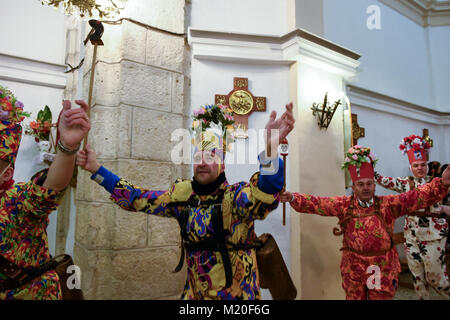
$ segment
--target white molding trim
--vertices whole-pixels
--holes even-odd
[[[297,29],[283,36],[248,34],[229,33],[218,31],[203,30],[192,28],[188,28],[188,42],[191,47],[194,59],[204,59],[229,62],[286,65],[296,62],[303,62],[341,75],[350,82],[358,73],[360,55],[348,49],[301,29]]]
[[[13,81],[32,84],[36,85],[63,89],[66,85],[66,74],[63,72],[67,70],[67,66],[63,65],[40,61],[14,56],[3,54],[0,53],[0,80],[4,80]]]
[[[347,85],[346,91],[352,107],[357,106],[363,108],[367,108],[403,117],[421,121],[437,125],[450,125],[450,113],[441,112],[425,107],[417,105],[372,91],[351,85]]]
[[[415,22],[423,27],[434,26],[450,26],[450,1],[439,2],[434,0],[379,0],[379,1]]]

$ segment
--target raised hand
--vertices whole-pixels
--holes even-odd
[[[76,164],[82,168],[83,169],[92,173],[93,173],[97,172],[100,167],[100,165],[97,160],[95,151],[91,148],[89,144],[87,144],[85,149],[81,150],[77,153]]]
[[[88,133],[90,129],[90,122],[86,114],[90,107],[82,100],[77,100],[74,102],[82,107],[77,109],[72,109],[70,100],[63,100],[63,108],[60,114],[60,118],[58,124],[58,130],[62,144],[67,148],[74,150],[78,149],[81,143],[84,138]]]
[[[280,118],[276,119],[277,115],[276,111],[272,111],[269,120],[265,127],[266,151],[270,157],[272,147],[276,150],[280,141],[283,139],[293,130],[295,121],[292,110],[293,110],[293,106],[292,102],[286,105],[286,110]],[[276,130],[278,132],[273,132]]]

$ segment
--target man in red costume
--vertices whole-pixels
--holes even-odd
[[[373,165],[377,161],[369,148],[355,146],[349,149],[343,167],[349,170],[353,183],[352,188],[353,196],[322,197],[286,192],[281,195],[281,202],[288,202],[298,212],[317,214],[324,216],[334,216],[338,218],[341,230],[335,228],[332,233],[339,235],[343,234],[343,253],[340,267],[346,298],[350,300],[377,299],[392,299],[396,291],[400,269],[400,265],[397,252],[394,246],[392,237],[395,219],[401,216],[429,206],[445,197],[450,185],[450,170],[446,170],[441,178],[436,178],[431,182],[411,191],[399,195],[375,196],[375,186]]]

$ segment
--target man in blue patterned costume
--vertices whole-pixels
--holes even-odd
[[[254,229],[254,219],[263,219],[279,205],[278,193],[283,189],[283,163],[276,153],[270,157],[263,151],[259,156],[261,170],[253,175],[248,182],[240,182],[229,186],[225,176],[224,156],[225,152],[222,141],[218,136],[207,132],[203,133],[194,155],[194,176],[192,180],[178,180],[166,191],[152,191],[135,186],[111,173],[97,162],[95,153],[89,146],[78,154],[77,164],[93,174],[91,178],[104,187],[111,195],[111,199],[125,210],[140,211],[150,214],[177,219],[180,225],[186,254],[187,270],[187,279],[181,299],[243,299],[248,300],[261,299],[258,269],[254,244],[257,238]],[[291,102],[281,117],[276,120],[276,112],[271,113],[267,126],[266,150],[270,150],[293,129],[294,119],[292,111],[293,106]],[[279,136],[272,134],[273,130],[278,130]],[[177,269],[182,268],[180,263]]]

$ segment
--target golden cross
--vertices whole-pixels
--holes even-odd
[[[236,130],[236,138],[248,138],[248,118],[252,112],[266,112],[266,97],[255,97],[248,89],[248,78],[234,77],[234,88],[227,95],[221,94],[215,94],[215,104],[228,105],[233,110]]]

